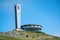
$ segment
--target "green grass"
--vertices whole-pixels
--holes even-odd
[[[0,40],[21,40],[13,37],[3,36],[2,36],[0,34]]]
[[[60,37],[55,37],[55,36],[52,36],[45,33],[44,32],[32,32],[32,31],[12,31],[12,34],[14,34],[14,35],[18,35],[18,36],[13,36],[13,37],[12,36],[7,36],[8,34],[10,35],[9,32],[6,32],[6,35],[3,34],[3,35],[0,34],[0,40],[60,40]],[[14,34],[14,33],[20,33],[20,34]],[[20,36],[19,36],[20,35]],[[27,36],[28,35],[28,36]]]

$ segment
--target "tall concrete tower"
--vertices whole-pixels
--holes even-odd
[[[21,30],[21,26],[20,28],[21,24],[21,5],[20,4],[16,4],[15,7],[15,18],[16,30]]]

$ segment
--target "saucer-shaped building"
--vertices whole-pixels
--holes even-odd
[[[33,24],[25,24],[27,25],[23,25],[22,24],[21,29],[26,30],[37,31],[42,29],[42,26],[41,25]]]

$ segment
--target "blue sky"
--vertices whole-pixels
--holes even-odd
[[[14,5],[18,3],[22,4],[21,5],[21,15],[22,13],[21,18],[21,25],[26,24],[38,24],[43,26],[42,31],[48,34],[55,35],[56,36],[60,36],[60,1],[58,0],[0,0],[0,32],[10,31],[16,28],[15,25],[15,16]]]

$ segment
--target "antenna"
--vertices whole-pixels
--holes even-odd
[[[21,30],[21,5],[20,4],[16,4],[15,7],[15,18],[16,30]]]

